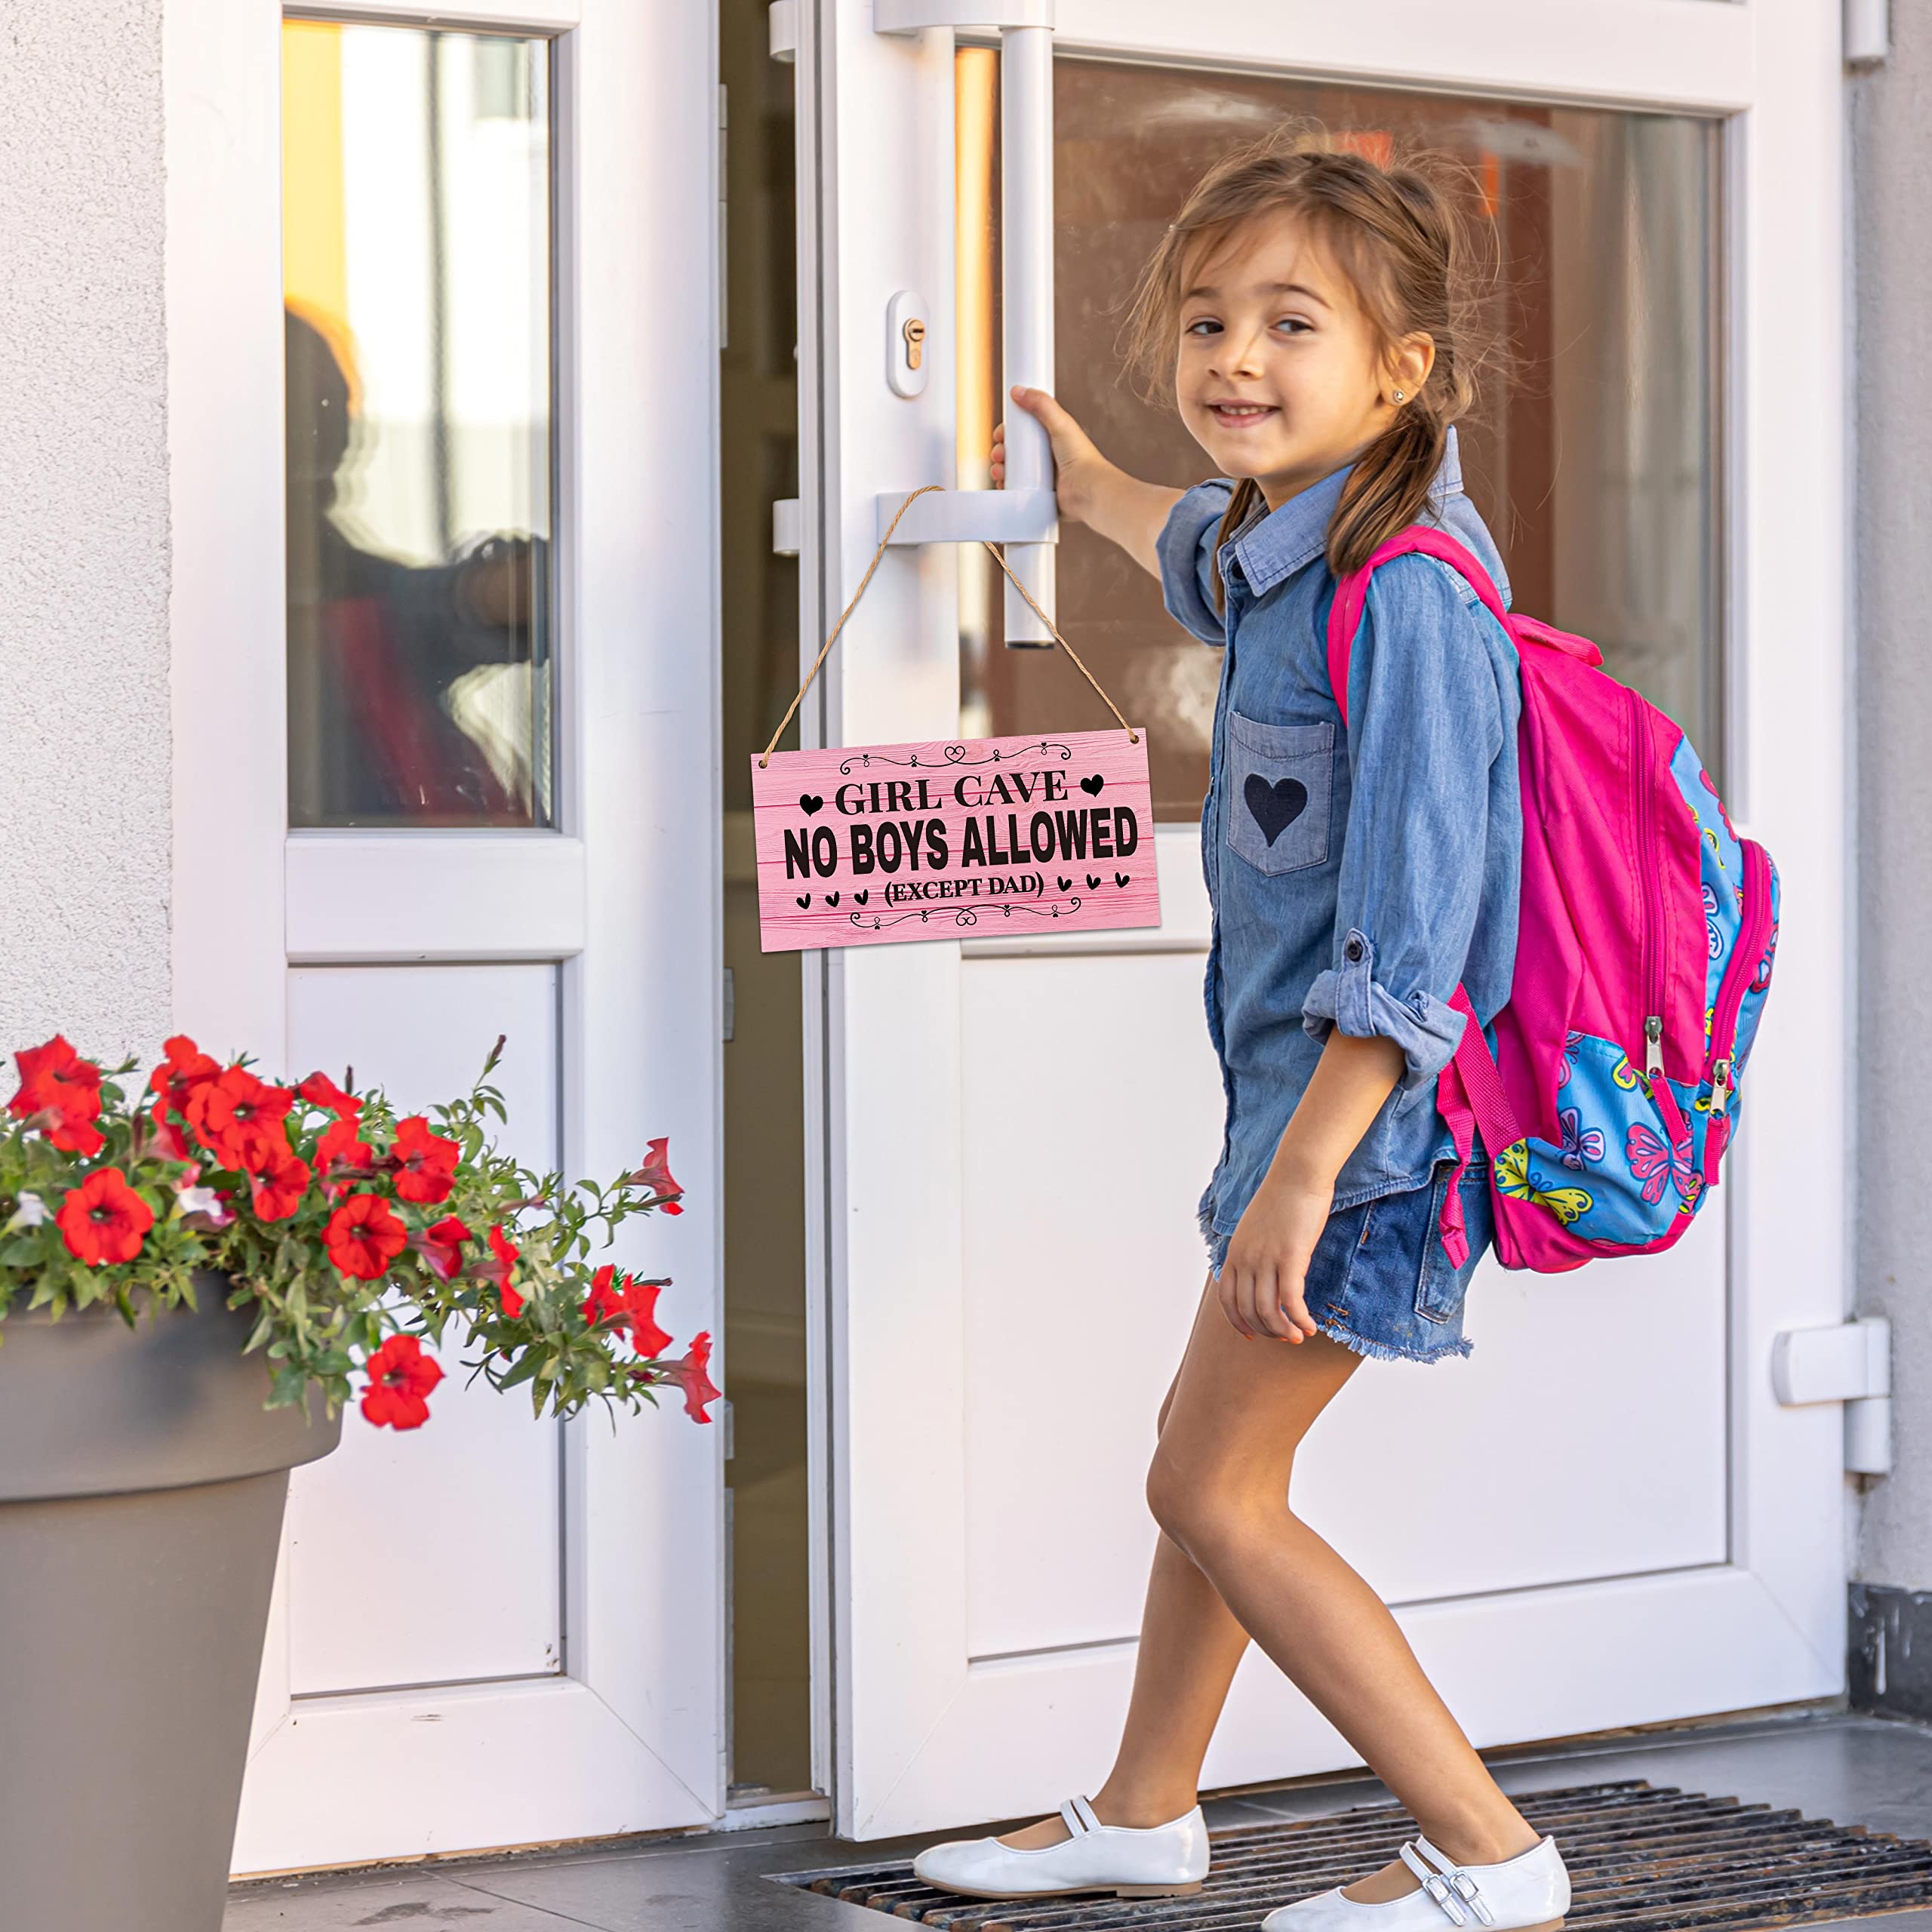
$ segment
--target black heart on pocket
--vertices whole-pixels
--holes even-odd
[[[1103,789],[1105,781],[1103,775],[1095,774],[1080,780],[1081,788],[1091,795],[1097,796]]]
[[[1117,887],[1124,888],[1130,883],[1131,875],[1116,872],[1114,875],[1114,881]]]
[[[1094,875],[1086,875],[1086,883],[1089,890],[1097,889],[1100,882],[1100,876]]]
[[[1057,880],[1058,889],[1063,892],[1070,891],[1073,881],[1069,878],[1060,877]]]
[[[853,895],[856,903],[862,906],[868,903],[869,897],[869,889],[861,891],[855,891]]]
[[[795,903],[801,909],[808,907],[811,902],[811,894],[808,894],[797,898]]]
[[[826,894],[826,903],[830,906],[835,909],[839,902],[841,895],[838,891],[834,891]]]
[[[1251,773],[1244,782],[1243,793],[1245,803],[1262,832],[1266,844],[1271,846],[1281,832],[1303,814],[1309,797],[1306,786],[1298,780],[1287,777],[1270,783],[1259,773]]]
[[[816,814],[823,806],[824,801],[821,795],[801,794],[798,801],[801,808],[808,816]]]

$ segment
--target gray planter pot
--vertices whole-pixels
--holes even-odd
[[[201,1277],[198,1312],[143,1316],[136,1330],[98,1308],[55,1322],[16,1309],[0,1325],[0,1895],[6,1932],[219,1932],[290,1468],[328,1454],[340,1435],[320,1408],[263,1410],[269,1383],[263,1357],[241,1353],[251,1322],[223,1307],[226,1281]]]

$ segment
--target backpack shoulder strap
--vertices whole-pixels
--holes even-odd
[[[1454,568],[1468,580],[1507,633],[1512,622],[1485,568],[1464,545],[1438,528],[1412,524],[1378,547],[1364,566],[1341,580],[1337,585],[1330,610],[1327,632],[1327,660],[1330,682],[1346,728],[1348,718],[1348,682],[1353,641],[1365,608],[1371,577],[1377,568],[1398,555],[1415,551],[1430,555]]]

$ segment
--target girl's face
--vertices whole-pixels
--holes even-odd
[[[1434,355],[1430,338],[1417,335],[1387,354],[1349,284],[1300,218],[1278,212],[1247,220],[1189,263],[1180,326],[1176,391],[1182,420],[1225,476],[1255,478],[1270,509],[1356,457],[1395,418],[1394,389],[1411,398],[1420,391]]]

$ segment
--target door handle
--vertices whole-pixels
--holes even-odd
[[[1006,383],[1054,389],[1054,149],[1053,92],[1054,0],[873,0],[873,25],[881,32],[912,32],[930,28],[997,28],[1001,37],[1002,359]],[[1051,505],[1054,478],[1050,439],[1038,420],[1004,398],[1006,489]],[[1057,614],[1057,525],[1034,540],[1006,540],[1006,561],[1049,619]],[[1003,580],[1004,641],[1010,648],[1051,648],[1053,635],[1012,582]],[[961,534],[1000,540],[992,527]],[[971,501],[963,501],[951,513],[970,519]]]

